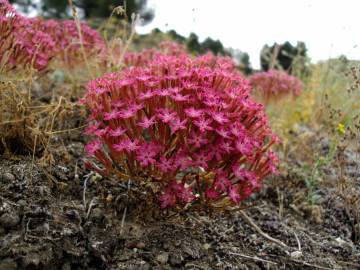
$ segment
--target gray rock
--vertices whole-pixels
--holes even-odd
[[[156,260],[160,263],[162,264],[166,264],[168,262],[169,258],[169,254],[166,252],[162,252],[156,256]]]
[[[128,253],[124,253],[126,254],[123,254],[118,258],[120,262],[125,262],[130,260],[130,255]]]
[[[171,266],[179,266],[181,265],[183,261],[183,257],[181,255],[177,254],[174,254],[170,256],[169,262]]]
[[[4,213],[0,218],[0,223],[3,227],[7,229],[11,229],[11,228],[16,226],[20,221],[20,216],[15,213],[9,214],[11,213]]]
[[[5,173],[1,175],[0,174],[0,179],[2,182],[9,183],[14,182],[16,179],[14,175],[8,172]]]
[[[38,266],[39,266],[41,259],[39,255],[40,254],[35,253],[32,253],[28,254],[24,259],[23,257],[23,261],[24,267],[33,266],[37,267]]]
[[[12,174],[17,176],[16,177],[17,179],[21,179],[23,180],[25,176],[25,165],[16,165],[12,167]]]
[[[23,199],[19,199],[16,203],[19,207],[19,209],[20,213],[24,212],[25,209],[28,205],[27,201]]]
[[[102,220],[104,216],[104,211],[102,209],[98,208],[94,208],[91,213],[91,217],[92,221],[98,222]]]
[[[142,262],[141,267],[142,270],[147,270],[151,269],[151,265],[147,262]]]
[[[15,260],[11,258],[5,258],[0,261],[0,270],[14,270],[18,269],[17,266],[17,264]]]

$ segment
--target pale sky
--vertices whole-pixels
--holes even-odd
[[[188,36],[190,32],[196,33],[201,41],[209,36],[214,39],[220,39],[224,46],[242,50],[249,53],[251,62],[254,67],[259,68],[259,54],[262,47],[266,43],[271,45],[275,42],[281,43],[288,40],[295,46],[297,41],[304,41],[308,49],[308,53],[313,62],[326,59],[344,54],[351,59],[360,59],[360,0],[216,0],[148,0],[148,6],[155,9],[155,18],[150,24],[137,28],[139,33],[147,33],[156,27],[163,31],[173,29],[181,35]]]

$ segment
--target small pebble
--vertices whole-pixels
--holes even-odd
[[[23,199],[21,199],[17,201],[17,204],[21,207],[25,207],[27,204],[27,202]]]
[[[295,251],[290,254],[291,258],[296,259],[298,259],[302,257],[303,255],[301,251]]]
[[[29,254],[23,259],[23,263],[25,267],[34,266],[36,267],[39,266],[41,260],[39,254],[35,253],[31,253]]]
[[[352,243],[353,242],[348,242],[344,240],[339,237],[335,239],[336,243],[343,248],[346,249],[350,250],[350,251],[354,249],[354,247]]]
[[[203,246],[203,247],[205,250],[209,250],[211,248],[211,244],[207,243],[206,242]]]
[[[156,256],[156,260],[160,263],[162,264],[166,264],[168,262],[169,258],[169,254],[167,252],[164,252],[160,253],[160,254]]]
[[[98,208],[94,208],[91,213],[91,219],[94,221],[101,221],[103,219],[104,215],[104,211],[102,209]]]
[[[0,176],[0,180],[6,183],[14,182],[16,179],[14,175],[10,173],[6,172],[8,173],[5,173]]]
[[[183,259],[181,255],[177,254],[174,254],[170,256],[169,262],[171,266],[177,266],[181,265],[181,264],[183,261]]]
[[[126,247],[132,249],[136,248],[139,249],[144,249],[146,245],[145,244],[144,242],[138,241],[132,241],[134,242],[130,242],[126,244]]]
[[[20,217],[15,213],[9,214],[11,213],[4,213],[0,218],[0,223],[3,227],[7,229],[11,229],[11,228],[16,226],[20,221]]]
[[[151,265],[147,262],[142,262],[141,269],[143,270],[147,270],[151,269]]]

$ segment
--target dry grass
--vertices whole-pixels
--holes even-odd
[[[30,153],[38,154],[47,152],[53,135],[68,129],[69,124],[68,120],[77,112],[81,113],[85,116],[84,111],[82,111],[76,103],[69,101],[69,99],[61,95],[57,96],[46,95],[41,88],[45,86],[34,82],[33,80],[28,80],[10,79],[8,78],[0,81],[0,132],[2,152],[15,154]],[[80,128],[77,126],[72,126],[69,128]]]
[[[65,60],[57,58],[53,59],[47,71],[40,74],[31,69],[3,72],[0,76],[0,152],[9,155],[30,153],[43,160],[51,160],[51,149],[54,137],[64,134],[68,134],[75,130],[82,130],[86,116],[86,110],[77,102],[84,94],[84,85],[91,79],[122,68],[122,57],[130,45],[135,32],[135,26],[138,17],[133,17],[130,24],[123,20],[117,21],[111,16],[101,29],[106,36],[108,32],[112,31],[111,38],[106,40],[109,50],[100,55],[90,57],[81,45],[81,58],[77,60],[76,65],[70,64]],[[75,9],[73,9],[73,13],[80,37],[80,44],[82,40],[81,31],[81,25]],[[121,6],[114,9],[113,14],[123,14],[124,10]]]

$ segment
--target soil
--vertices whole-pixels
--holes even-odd
[[[99,177],[86,169],[82,160],[84,143],[80,133],[74,133],[52,150],[53,165],[44,166],[30,155],[0,156],[0,270],[31,269],[59,269],[63,270],[80,269],[281,269],[360,269],[359,224],[355,224],[346,211],[334,197],[334,191],[331,187],[318,189],[317,194],[320,198],[316,204],[310,204],[304,199],[305,183],[298,176],[284,173],[273,179],[269,179],[263,190],[247,201],[245,212],[263,232],[285,243],[287,248],[266,239],[251,226],[239,212],[206,214],[190,212],[161,211],[146,200],[144,193],[134,197],[136,188],[118,180]]]

